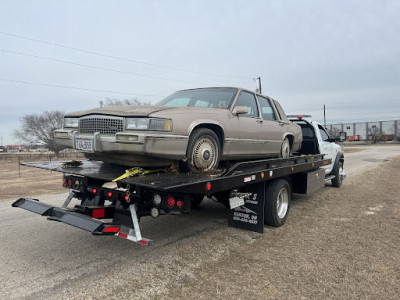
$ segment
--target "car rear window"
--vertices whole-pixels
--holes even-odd
[[[226,109],[228,108],[235,96],[237,92],[237,88],[206,88],[202,89],[198,89],[179,91],[167,97],[160,101],[157,105],[171,106],[188,107],[204,107]]]

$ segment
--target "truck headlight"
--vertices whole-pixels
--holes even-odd
[[[131,130],[140,130],[161,131],[172,131],[172,121],[168,119],[152,118],[127,118],[126,121],[126,129]]]
[[[70,118],[66,117],[65,119],[64,117],[64,126],[62,127],[67,128],[78,128],[79,126],[79,118]]]

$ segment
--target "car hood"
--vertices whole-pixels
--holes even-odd
[[[168,110],[175,107],[161,106],[152,106],[154,105],[149,106],[141,105],[137,106],[129,105],[121,105],[119,106],[109,106],[105,107],[79,111],[68,113],[64,116],[69,117],[80,117],[90,115],[108,115],[125,117],[128,116],[148,116],[153,113],[161,111]]]

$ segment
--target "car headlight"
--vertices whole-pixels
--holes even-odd
[[[149,119],[147,118],[127,118],[126,121],[126,129],[137,130],[148,130],[149,124]]]
[[[172,121],[168,119],[150,118],[127,118],[126,121],[126,129],[131,130],[140,130],[161,131],[172,131]]]
[[[78,128],[79,126],[79,118],[64,118],[64,128]]]

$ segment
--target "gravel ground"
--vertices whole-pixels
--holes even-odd
[[[226,211],[223,206],[206,199],[200,209],[188,215],[143,219],[141,225],[145,235],[156,240],[155,246],[146,248],[116,237],[94,237],[83,231],[58,223],[48,222],[44,218],[25,211],[9,207],[11,200],[4,200],[0,205],[0,217],[2,228],[8,228],[0,232],[0,299],[18,298],[35,299],[223,299],[231,298],[244,299],[398,299],[400,294],[400,201],[399,191],[400,172],[400,157],[388,160],[366,161],[367,168],[350,169],[353,176],[348,178],[340,189],[328,187],[311,196],[294,196],[288,221],[282,228],[265,227],[264,235],[226,227]],[[39,198],[60,205],[66,194],[44,196]],[[360,159],[361,155],[354,153],[347,156],[348,160]]]

